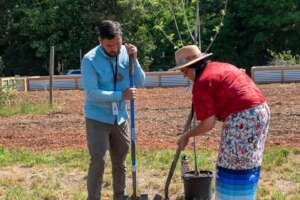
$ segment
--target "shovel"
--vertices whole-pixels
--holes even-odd
[[[172,163],[169,170],[165,185],[164,192],[164,199],[161,195],[157,194],[155,195],[153,200],[169,200],[169,188],[172,178],[173,177],[176,166],[181,153],[182,149],[178,146],[175,153]],[[191,125],[191,123],[193,116],[193,114],[194,110],[192,105],[192,108],[190,112],[187,120],[185,124],[183,134],[188,130]]]
[[[122,199],[127,200],[148,200],[148,195],[146,194],[142,194],[141,196],[137,196],[137,192],[136,169],[136,141],[135,122],[135,106],[134,99],[131,99],[130,102],[130,113],[131,141],[131,153],[132,173],[132,184],[133,192],[131,197],[128,197],[126,196]],[[133,62],[131,56],[129,56],[129,71],[130,87],[133,88],[135,87],[134,78],[134,73]]]
[[[196,142],[196,137],[194,137],[193,145],[194,157],[194,171],[191,171],[184,173],[182,177],[184,185],[184,189],[185,199],[188,200],[210,200],[212,197],[212,182],[213,174],[211,171],[205,170],[199,170],[197,162],[198,158],[197,159]],[[193,127],[195,127],[196,123],[195,119],[193,119]]]

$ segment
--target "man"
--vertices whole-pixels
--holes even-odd
[[[126,174],[125,161],[129,148],[130,142],[127,125],[128,114],[126,108],[126,101],[136,97],[136,88],[129,88],[129,56],[133,61],[135,82],[137,86],[143,86],[145,78],[145,74],[140,65],[137,59],[137,48],[131,44],[122,45],[122,34],[120,24],[114,21],[105,20],[100,22],[97,26],[99,33],[99,45],[88,52],[84,57],[82,61],[82,74],[83,86],[85,93],[85,99],[84,108],[86,123],[88,149],[91,157],[88,172],[87,182],[88,200],[100,200],[101,194],[101,189],[107,153],[109,149],[112,165],[113,189],[114,199],[120,199],[124,196]]]
[[[216,120],[223,121],[223,125],[217,163],[216,184],[216,200],[231,200],[236,199],[251,200],[255,200],[256,196],[257,187],[260,175],[260,168],[263,156],[264,146],[268,131],[270,116],[270,111],[268,106],[262,93],[246,73],[232,65],[227,63],[209,61],[208,58],[211,54],[202,53],[196,45],[189,45],[182,48],[175,52],[175,57],[177,65],[173,70],[179,70],[188,78],[193,81],[192,100],[197,119],[202,122],[193,129],[180,136],[176,143],[183,149],[187,145],[190,137],[192,137],[205,134],[214,127]]]

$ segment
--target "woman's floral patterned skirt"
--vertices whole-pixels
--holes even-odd
[[[262,162],[265,141],[267,136],[269,125],[270,115],[270,111],[266,102],[253,108],[247,109],[237,113],[229,115],[224,122],[221,139],[217,164],[216,183],[216,200],[255,200],[256,196],[256,192],[260,174],[260,166]]]

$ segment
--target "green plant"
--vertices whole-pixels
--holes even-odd
[[[17,75],[15,78],[10,78],[0,81],[0,116],[8,116],[20,114],[46,114],[54,110],[55,110],[55,104],[53,108],[47,103],[40,102],[36,102],[31,99],[25,98],[21,95],[24,93],[17,91],[17,86],[20,79]]]
[[[297,54],[293,55],[291,51],[289,50],[281,52],[278,52],[278,53],[271,50],[268,50],[269,54],[271,55],[272,59],[270,62],[271,65],[293,65],[300,64],[300,56]]]
[[[0,106],[12,105],[13,104],[15,99],[16,99],[16,83],[13,81],[9,81],[5,82],[8,84],[4,84],[1,80],[0,85]]]
[[[11,105],[1,106],[0,109],[0,116],[9,116],[21,114],[46,114],[54,110],[56,109],[52,107],[45,103],[43,104],[36,104],[29,102],[23,103],[25,102],[17,102],[16,98],[14,101],[15,103]]]

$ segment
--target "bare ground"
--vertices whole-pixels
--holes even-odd
[[[82,107],[83,103],[84,95],[83,91],[73,90],[67,90],[63,91],[55,91],[54,96],[56,107],[56,111],[43,115],[21,115],[6,117],[0,116],[0,145],[10,148],[14,148],[21,147],[36,150],[56,150],[64,148],[86,148],[86,138],[84,116]],[[180,87],[173,88],[161,88],[139,89],[136,104],[136,117],[138,148],[156,149],[171,148],[175,148],[176,135],[181,132],[190,108],[191,100],[190,92],[186,88]],[[269,84],[259,86],[265,95],[271,109],[271,121],[267,145],[294,146],[299,146],[300,142],[300,84]],[[208,134],[197,139],[198,145],[204,148],[211,147],[218,148],[219,135],[221,123],[218,123],[215,129]],[[48,91],[32,91],[27,93],[20,92],[18,95],[26,101],[41,102],[47,102],[48,98]]]

